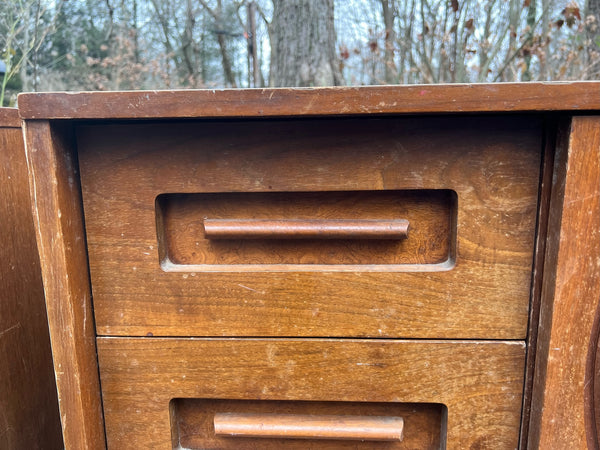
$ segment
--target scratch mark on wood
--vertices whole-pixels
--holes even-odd
[[[6,334],[16,329],[21,328],[21,323],[17,323],[17,324],[10,327],[2,331],[0,331],[0,338],[4,336]]]

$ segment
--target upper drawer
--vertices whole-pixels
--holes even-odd
[[[268,120],[192,121],[81,126],[76,129],[97,332],[102,335],[283,336],[356,336],[435,338],[524,338],[526,334],[541,152],[541,123],[533,118],[493,117]],[[387,224],[400,233],[390,236]],[[408,224],[408,236],[401,234]]]

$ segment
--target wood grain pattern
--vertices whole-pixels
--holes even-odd
[[[213,417],[214,433],[218,436],[266,438],[282,439],[343,440],[366,441],[402,441],[403,436],[404,422],[403,418],[398,416],[356,416],[345,414],[334,415],[258,413],[228,413],[218,412]]]
[[[517,445],[521,409],[525,347],[524,342],[480,341],[427,341],[296,339],[229,339],[117,338],[97,338],[109,449],[145,448],[172,449],[170,401],[175,398],[262,400],[299,400],[303,401],[444,403],[447,407],[447,448],[514,449]]]
[[[175,399],[170,403],[173,445],[191,449],[206,448],[233,449],[256,448],[258,443],[263,450],[291,449],[302,450],[313,447],[321,450],[358,449],[392,450],[397,449],[439,450],[446,437],[445,424],[447,417],[447,410],[442,404],[416,403],[330,402],[298,401],[193,399]],[[216,413],[223,412],[237,413],[249,411],[260,413],[301,414],[311,415],[320,414],[334,415],[342,413],[346,415],[383,416],[392,414],[403,418],[405,424],[403,442],[352,442],[319,440],[318,442],[294,441],[287,439],[262,439],[242,438],[230,439],[216,436],[213,422]]]
[[[447,270],[455,257],[455,239],[456,194],[448,190],[411,190],[401,191],[251,193],[188,195],[160,195],[156,201],[159,254],[164,269],[184,272],[205,271],[226,271],[345,270],[357,270],[356,265],[361,264],[360,270]],[[411,222],[409,239],[375,241],[362,239],[354,240],[290,240],[286,239],[236,240],[212,241],[201,231],[207,220],[249,218],[259,220],[278,219],[326,221],[342,219],[375,220],[378,227],[386,220],[396,220],[402,217]],[[425,268],[424,263],[434,267]],[[420,265],[411,268],[406,265]]]
[[[371,449],[384,450],[402,449],[437,450],[441,448],[441,442],[446,440],[445,423],[447,416],[447,410],[442,404],[416,403],[336,402],[244,400],[194,399],[177,399],[170,401],[173,448],[179,446],[190,449],[203,448],[235,449],[256,448],[259,443],[260,448],[266,450],[276,450],[281,448],[302,450],[312,447],[322,450],[357,449]],[[213,422],[215,414],[222,412],[240,413],[249,411],[260,413],[301,414],[311,415],[320,414],[334,415],[342,413],[347,415],[383,416],[392,414],[403,418],[405,424],[403,442],[352,442],[320,440],[314,444],[306,441],[291,441],[287,439],[262,439],[242,438],[230,439],[216,436]]]
[[[588,358],[591,356],[592,360],[588,360],[586,378],[593,379],[593,386],[591,386],[592,391],[587,398],[588,402],[587,407],[593,409],[587,429],[588,447],[596,448],[600,448],[600,325],[600,314],[597,308],[594,326],[592,334],[591,343],[595,343],[595,353],[592,349],[593,355],[588,354]],[[597,304],[600,306],[600,297]]]
[[[252,117],[380,114],[478,112],[600,110],[600,82],[563,82],[558,83],[511,83],[387,86],[305,89],[298,88],[239,90],[140,91],[134,92],[28,93],[19,95],[18,100],[21,116],[27,119],[102,118],[175,118],[198,117]]]
[[[204,236],[208,239],[234,239],[291,240],[295,239],[344,240],[393,240],[406,239],[408,235],[409,221],[405,219],[300,219],[296,218],[290,219],[223,219],[207,218],[203,220]]]
[[[65,447],[69,449],[100,449],[105,447],[105,442],[95,344],[95,336],[86,253],[77,165],[72,152],[73,137],[68,127],[57,125],[51,126],[47,121],[30,121],[25,124],[26,145],[34,220],[36,227],[52,347]]]
[[[559,139],[552,193],[539,329],[531,419],[529,448],[595,448],[597,441],[593,412],[593,374],[588,369],[590,358],[596,352],[593,329],[600,289],[600,194],[598,181],[600,177],[600,117],[573,117],[569,134]]]
[[[20,130],[21,124],[21,120],[19,116],[18,110],[15,108],[4,108],[0,107],[0,128],[19,128]]]
[[[538,330],[540,314],[541,293],[542,289],[548,227],[548,218],[549,214],[554,164],[554,156],[557,143],[557,135],[567,133],[571,121],[563,117],[562,119],[548,118],[545,123],[543,160],[541,169],[542,173],[540,187],[538,206],[538,221],[536,235],[535,257],[533,267],[529,319],[527,338],[527,355],[524,394],[523,411],[521,425],[520,448],[526,449],[529,432],[532,393],[534,380]]]
[[[27,167],[20,121],[16,110],[0,108],[0,255],[0,359],[0,448],[13,450],[46,449],[59,449],[63,447],[59,414],[40,267],[30,206]]]
[[[78,144],[97,329],[100,335],[211,336],[357,336],[443,338],[525,338],[527,325],[541,152],[541,123],[530,118],[482,118],[431,119],[424,123],[415,119],[374,119],[193,122],[189,123],[85,126],[78,130]],[[312,272],[230,273],[171,272],[160,269],[155,216],[155,199],[161,194],[175,193],[348,191],[407,189],[450,189],[457,193],[456,260],[452,270],[433,272],[366,272],[357,268],[343,274],[319,269]]]

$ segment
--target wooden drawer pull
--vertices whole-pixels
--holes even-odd
[[[403,219],[391,220],[351,219],[340,219],[328,220],[310,219],[306,220],[288,219],[275,220],[269,219],[204,219],[204,230],[206,239],[358,239],[402,239],[408,236],[409,221]]]
[[[264,413],[216,413],[214,419],[215,435],[266,438],[362,440],[379,441],[401,441],[403,437],[403,429],[404,423],[402,417],[376,416],[313,415],[274,414]]]

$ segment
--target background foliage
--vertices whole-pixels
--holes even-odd
[[[19,91],[153,89],[275,86],[289,84],[272,71],[271,48],[289,49],[290,59],[301,45],[309,46],[311,52],[319,51],[302,30],[306,23],[274,23],[280,16],[272,14],[282,0],[3,0],[0,4],[0,50],[7,72],[0,79],[0,104],[13,104]],[[327,53],[336,75],[335,83],[348,85],[465,82],[600,79],[600,0],[434,0],[295,0],[297,4],[325,2],[333,9],[330,38],[333,52]],[[298,39],[273,42],[275,30],[282,28],[298,33]]]

